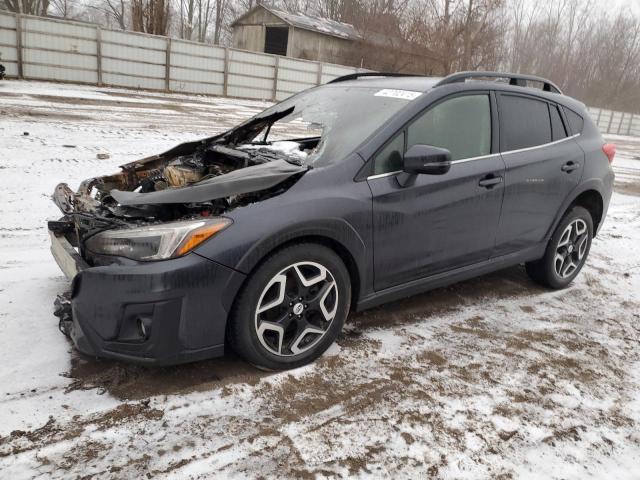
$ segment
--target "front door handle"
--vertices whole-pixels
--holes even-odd
[[[489,189],[493,188],[496,185],[502,182],[504,179],[500,176],[496,176],[492,174],[489,174],[481,179],[479,182],[479,186]]]
[[[561,171],[569,173],[579,168],[579,164],[575,162],[571,161],[570,161],[566,163],[561,167]]]

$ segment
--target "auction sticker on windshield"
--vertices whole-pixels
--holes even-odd
[[[408,100],[412,100],[416,98],[422,94],[422,92],[409,91],[405,90],[393,89],[382,89],[375,93],[374,96],[388,97],[392,98],[396,98]]]

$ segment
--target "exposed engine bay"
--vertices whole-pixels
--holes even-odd
[[[65,183],[59,184],[54,191],[53,200],[65,216],[57,222],[49,222],[50,229],[66,236],[74,247],[81,246],[85,239],[98,232],[108,229],[219,215],[234,208],[266,199],[284,192],[310,168],[305,161],[320,144],[320,136],[282,141],[267,141],[273,122],[292,113],[293,107],[264,117],[255,118],[221,135],[180,145],[164,153],[122,165],[119,173],[86,179],[75,192]]]

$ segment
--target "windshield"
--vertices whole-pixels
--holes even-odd
[[[256,135],[254,141],[261,141],[266,137],[269,143],[279,141],[312,137],[320,137],[320,141],[304,160],[305,164],[323,164],[342,159],[352,151],[397,112],[422,93],[403,90],[395,90],[358,86],[346,86],[337,84],[321,86],[305,91],[271,107],[257,116],[261,118],[279,112],[283,112],[293,107],[291,112],[278,120],[268,129]]]

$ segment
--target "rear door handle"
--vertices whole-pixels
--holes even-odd
[[[479,182],[479,186],[484,187],[489,189],[502,182],[503,178],[500,176],[494,176],[493,173],[482,178]]]
[[[561,167],[561,171],[569,173],[579,168],[580,165],[578,163],[571,161],[570,161],[566,163]]]

